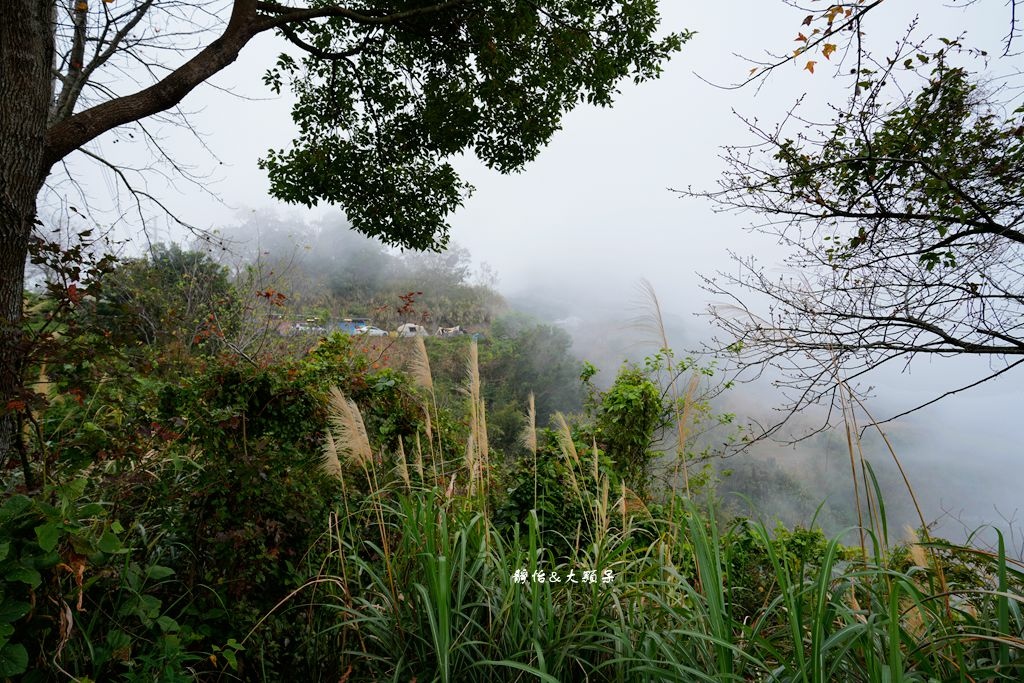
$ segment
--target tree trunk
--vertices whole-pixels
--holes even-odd
[[[22,332],[24,274],[29,238],[36,219],[36,199],[45,178],[44,143],[51,98],[54,51],[54,0],[3,0],[0,16],[0,477],[7,471],[9,459],[18,454],[24,459],[19,429],[26,349]],[[28,475],[27,462],[22,461]]]

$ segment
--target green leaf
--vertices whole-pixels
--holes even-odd
[[[166,616],[161,616],[156,619],[156,622],[163,632],[167,633],[171,633],[179,631],[180,627],[176,621],[170,617]]]
[[[151,565],[147,571],[147,576],[151,579],[158,580],[166,578],[174,574],[175,573],[173,569],[159,565]]]
[[[38,571],[33,568],[21,565],[6,572],[5,580],[9,582],[19,582],[27,584],[32,587],[37,587],[41,582],[41,577]]]
[[[91,555],[96,551],[91,539],[83,536],[73,534],[68,537],[72,547],[75,552],[81,555]]]
[[[40,547],[47,552],[54,550],[59,539],[60,533],[60,529],[56,523],[51,522],[35,528],[35,533]]]
[[[83,495],[87,484],[87,479],[83,477],[80,477],[60,487],[60,492],[67,501],[76,500]]]
[[[0,605],[0,623],[5,624],[12,623],[27,614],[32,607],[28,602],[5,599]]]
[[[3,523],[12,518],[20,514],[30,507],[31,507],[32,501],[24,495],[16,495],[6,501],[0,509],[0,523]]]
[[[99,517],[104,515],[106,511],[103,505],[99,503],[90,503],[79,509],[78,514],[79,518]]]
[[[17,644],[8,644],[0,649],[0,677],[9,678],[20,674],[26,671],[28,663],[28,654],[24,646]]]
[[[159,614],[162,603],[158,598],[150,595],[144,595],[140,597],[135,613],[144,621],[148,619],[155,619]]]
[[[98,549],[104,553],[113,554],[126,551],[120,539],[111,531],[105,531],[97,544]]]
[[[462,204],[471,190],[448,161],[469,151],[487,166],[503,173],[517,172],[536,157],[562,125],[562,116],[582,103],[610,106],[621,82],[642,82],[659,77],[663,63],[693,35],[686,31],[659,36],[657,4],[644,0],[633,2],[560,2],[556,21],[537,21],[537,10],[528,3],[492,3],[458,16],[459,30],[432,31],[429,39],[406,40],[404,27],[394,38],[362,42],[359,74],[338,69],[328,61],[306,57],[300,70],[279,61],[263,81],[277,93],[287,75],[297,96],[292,115],[301,133],[286,149],[269,151],[259,164],[268,171],[271,193],[284,200],[309,206],[326,200],[343,206],[354,230],[406,248],[439,250],[449,242],[447,216]],[[314,44],[349,44],[360,33],[312,23],[294,29],[299,37]]]

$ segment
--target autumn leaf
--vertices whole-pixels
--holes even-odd
[[[807,42],[808,40],[807,36],[805,36],[801,31],[795,39],[795,41],[802,42]]]
[[[752,76],[757,73],[757,67],[755,66],[754,68],[750,70],[750,75]]]
[[[804,68],[804,69],[808,71],[812,74],[814,73],[814,67],[816,63],[817,62],[813,60],[809,60],[806,64]]]
[[[801,25],[808,26],[812,23],[813,19],[813,15],[807,15],[803,21]]]
[[[823,56],[827,59],[829,59],[831,54],[837,49],[835,44],[827,43],[823,44],[822,52]]]

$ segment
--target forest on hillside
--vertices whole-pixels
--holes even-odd
[[[340,263],[321,247],[302,259],[304,242],[337,241],[340,227],[281,226],[280,244],[218,260],[209,244],[155,246],[144,256],[117,261],[99,257],[80,291],[60,290],[61,264],[45,268],[47,289],[30,297],[29,328],[57,339],[36,369],[28,446],[33,462],[20,474],[0,511],[3,534],[4,613],[9,620],[7,674],[44,680],[55,663],[81,680],[188,680],[227,676],[250,680],[365,680],[430,672],[441,679],[515,680],[523,673],[556,680],[642,678],[655,662],[685,658],[679,674],[721,666],[753,677],[785,649],[795,619],[844,619],[864,646],[887,633],[863,630],[861,618],[875,601],[920,600],[921,619],[945,624],[951,607],[923,598],[942,581],[985,596],[1020,585],[1009,561],[923,535],[908,544],[902,532],[886,530],[884,508],[872,511],[870,543],[827,534],[857,523],[847,485],[840,479],[826,516],[808,512],[825,497],[794,473],[722,455],[745,439],[732,414],[716,413],[716,370],[663,348],[603,379],[595,366],[573,356],[568,332],[508,308],[496,291],[472,281],[467,259],[441,279],[430,259],[394,254],[352,235]],[[282,331],[278,320],[369,310],[380,323],[433,320],[432,301],[476,335],[377,337],[337,330]],[[757,629],[759,664],[713,629]],[[744,516],[732,492],[757,511],[788,506],[795,527]],[[977,629],[1005,602],[995,593],[955,608],[973,611]],[[862,466],[876,507],[901,489]],[[816,606],[807,590],[833,584],[834,596]],[[369,260],[378,271],[371,284],[359,277]],[[943,667],[943,659],[923,658],[914,666]],[[666,629],[691,633],[687,638],[661,639]]]

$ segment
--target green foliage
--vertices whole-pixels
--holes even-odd
[[[960,671],[995,680],[1017,680],[1021,658],[1012,636],[1024,628],[1017,606],[1023,577],[1000,556],[933,541],[945,578],[901,548],[866,560],[815,529],[774,529],[746,520],[722,533],[714,516],[679,498],[651,507],[641,524],[635,509],[622,517],[613,499],[608,527],[599,525],[600,478],[616,478],[616,463],[599,451],[597,480],[590,476],[589,428],[577,426],[572,435],[584,464],[569,462],[552,431],[540,432],[537,471],[528,458],[514,460],[505,475],[495,471],[488,504],[437,488],[404,488],[386,458],[371,463],[367,485],[357,492],[320,473],[316,433],[324,427],[319,387],[330,381],[347,382],[368,406],[404,395],[406,378],[392,370],[377,372],[348,353],[350,340],[328,338],[295,372],[219,366],[161,394],[163,430],[177,430],[143,471],[112,462],[93,484],[85,478],[39,497],[12,496],[0,510],[0,631],[6,672],[36,667],[44,680],[67,606],[76,626],[61,651],[60,666],[80,679],[178,681],[232,675],[248,680],[423,678],[510,681],[525,672],[545,680],[667,680],[757,680],[776,673],[794,681],[884,681],[892,670],[907,678],[947,680]],[[611,583],[569,584],[568,577],[589,569],[613,572]],[[629,367],[611,405],[645,382]],[[90,503],[89,485],[108,496],[111,505]],[[388,435],[378,428],[374,438],[384,448]],[[518,569],[527,572],[526,583],[513,580]]]
[[[39,415],[29,444],[39,452],[43,460],[51,465],[59,462],[64,466],[83,467],[96,462],[116,461],[142,457],[161,437],[154,424],[157,405],[156,393],[162,385],[160,381],[136,371],[123,359],[115,355],[81,358],[76,362],[47,366],[42,374],[43,380],[36,390],[44,390],[48,405]]]
[[[643,370],[637,367],[623,366],[611,387],[602,395],[596,418],[595,436],[611,459],[615,471],[631,490],[643,498],[647,496],[650,478],[650,462],[659,454],[651,450],[658,430],[666,425],[666,409],[659,389]]]
[[[524,457],[515,459],[498,473],[497,485],[500,492],[494,504],[494,524],[508,537],[526,533],[532,523],[543,545],[551,550],[555,557],[568,557],[572,548],[586,543],[591,536],[585,518],[596,494],[592,487],[574,491],[572,478],[568,469],[571,465],[564,460],[554,431],[539,430],[536,466],[532,459]]]
[[[335,333],[321,340],[305,359],[293,368],[297,382],[323,397],[332,386],[338,386],[359,405],[372,447],[383,452],[394,452],[398,447],[399,439],[409,444],[422,428],[423,415],[421,401],[407,375],[393,368],[381,366],[391,358],[383,351],[376,361],[370,361],[351,335]]]
[[[489,335],[480,345],[480,368],[485,398],[494,409],[506,406],[520,416],[524,414],[530,392],[534,394],[538,425],[546,425],[555,412],[572,413],[581,407],[581,393],[578,381],[578,362],[571,352],[572,339],[563,329],[508,315],[498,319],[492,326]],[[525,424],[521,418],[495,432],[492,442],[504,452],[512,452]]]
[[[778,578],[772,563],[772,557],[779,558],[800,577],[807,577],[822,566],[829,540],[820,529],[805,529],[797,526],[791,530],[779,524],[769,542],[770,548],[765,543],[765,537],[756,525],[751,525],[750,521],[742,518],[735,522],[727,535],[722,538],[725,549],[729,600],[737,619],[754,619],[778,595]]]
[[[629,77],[637,83],[659,76],[662,64],[689,38],[689,32],[654,39],[659,20],[656,4],[647,0],[589,3],[549,1],[541,6],[490,1],[409,17],[381,32],[377,24],[337,20],[293,24],[288,34],[314,48],[300,63],[283,54],[264,80],[277,93],[288,79],[298,100],[292,112],[300,132],[288,150],[271,150],[260,164],[269,172],[272,193],[280,199],[309,206],[321,201],[342,205],[356,230],[400,246],[434,250],[448,243],[446,216],[463,201],[470,188],[458,177],[449,159],[471,149],[486,165],[504,172],[517,171],[534,158],[558,128],[563,114],[582,102],[610,106],[618,82]],[[358,45],[355,56],[342,60],[320,58],[323,53],[347,52]]]
[[[992,577],[953,589],[966,600],[947,612],[940,593],[926,587],[919,568],[901,569],[878,556],[864,560],[818,530],[776,528],[774,535],[758,522],[744,522],[722,535],[713,514],[686,502],[681,525],[658,518],[654,535],[631,528],[605,534],[563,556],[551,552],[534,515],[522,529],[506,536],[488,524],[484,513],[443,497],[440,491],[424,491],[367,501],[347,514],[338,527],[329,569],[348,580],[317,584],[325,645],[343,653],[338,668],[357,678],[507,681],[527,673],[542,680],[620,681],[625,680],[691,681],[780,680],[822,683],[834,681],[959,680],[960,675],[1010,681],[1020,676],[1022,649],[1013,636],[1023,625],[1018,608],[1020,574],[1010,568],[1004,554],[989,559]],[[568,576],[590,568],[613,575],[609,583],[568,583]],[[362,521],[376,519],[368,539]],[[388,550],[368,555],[369,547]]]
[[[578,379],[578,362],[571,353],[571,338],[561,329],[537,323],[530,318],[509,315],[498,319],[484,338],[479,341],[479,367],[487,409],[490,446],[505,455],[522,454],[520,437],[525,426],[525,413],[529,395],[533,392],[536,402],[537,424],[544,427],[555,412],[571,413],[578,410],[582,403],[582,394]],[[458,390],[464,380],[467,339],[429,339],[428,348],[441,403],[452,408],[461,400]]]
[[[88,479],[78,478],[65,485],[45,490],[34,496],[16,495],[8,498],[0,509],[0,630],[0,676],[13,677],[25,673],[25,680],[46,680],[43,673],[52,661],[79,676],[94,680],[104,679],[178,681],[191,680],[183,674],[184,667],[202,658],[187,648],[196,636],[180,624],[180,598],[165,599],[168,585],[173,582],[174,570],[163,564],[154,544],[146,542],[143,531],[126,529],[119,521],[110,518],[107,506],[90,500]]]
[[[136,341],[151,344],[178,344],[188,349],[202,346],[206,341],[220,339],[236,324],[239,311],[238,295],[229,281],[227,270],[202,252],[184,250],[177,244],[153,246],[147,257],[122,261],[103,281],[103,296],[96,309],[99,322],[114,334],[121,345],[129,346]]]
[[[54,552],[58,532],[55,524],[35,526],[40,520],[29,509],[33,507],[31,499],[23,496],[7,498],[0,512],[0,574],[2,589],[0,605],[0,676],[10,678],[22,673],[28,668],[29,656],[26,644],[31,644],[31,637],[24,624],[18,624],[31,611],[31,590],[43,583],[40,570],[57,563],[59,557]],[[29,536],[29,528],[36,537]],[[37,527],[42,533],[35,533]]]
[[[1024,201],[1022,187],[1024,160],[1024,139],[1020,132],[1023,112],[1018,110],[1002,117],[965,68],[950,66],[943,51],[912,66],[933,65],[927,83],[905,105],[892,107],[874,120],[869,136],[857,134],[859,110],[840,113],[826,145],[813,155],[805,153],[793,140],[784,142],[774,156],[786,166],[790,194],[805,202],[814,196],[827,197],[827,206],[856,204],[869,188],[894,201],[872,206],[870,214],[889,221],[901,217],[914,223],[914,231],[928,231],[923,248],[912,253],[929,271],[941,263],[948,268],[956,267],[956,252],[950,247],[968,235],[957,235],[967,229],[998,229],[994,223]],[[830,260],[849,261],[871,244],[878,248],[878,236],[889,236],[889,225],[863,221],[855,235],[835,239],[827,251]],[[865,68],[866,110],[874,113],[880,105],[882,75]]]
[[[51,369],[37,422],[46,488],[9,493],[0,510],[0,676],[46,681],[69,675],[79,680],[169,681],[200,680],[518,680],[525,675],[548,681],[711,680],[867,681],[984,679],[1012,681],[1021,677],[1021,577],[1001,549],[992,555],[933,540],[923,561],[916,547],[887,548],[884,532],[872,557],[854,553],[816,528],[767,527],[745,520],[725,528],[713,510],[652,486],[656,439],[676,411],[666,388],[668,350],[622,370],[607,391],[593,386],[594,366],[583,365],[587,411],[536,433],[537,457],[517,442],[526,395],[516,383],[533,383],[552,410],[569,402],[552,384],[580,376],[563,333],[510,318],[479,343],[489,425],[501,425],[491,460],[480,464],[482,495],[467,496],[464,338],[428,341],[436,379],[428,402],[421,376],[416,384],[390,359],[401,339],[373,347],[344,334],[326,335],[305,356],[265,366],[225,356],[154,354],[150,374],[123,381],[133,365],[118,355]],[[324,468],[323,445],[331,387],[338,387],[359,406],[373,455],[364,463],[342,462],[340,479]],[[728,424],[695,389],[680,397],[690,426]],[[568,583],[589,570],[613,573],[610,582]],[[701,379],[713,373],[687,359],[672,367]],[[687,443],[687,456],[708,453],[704,444]]]

